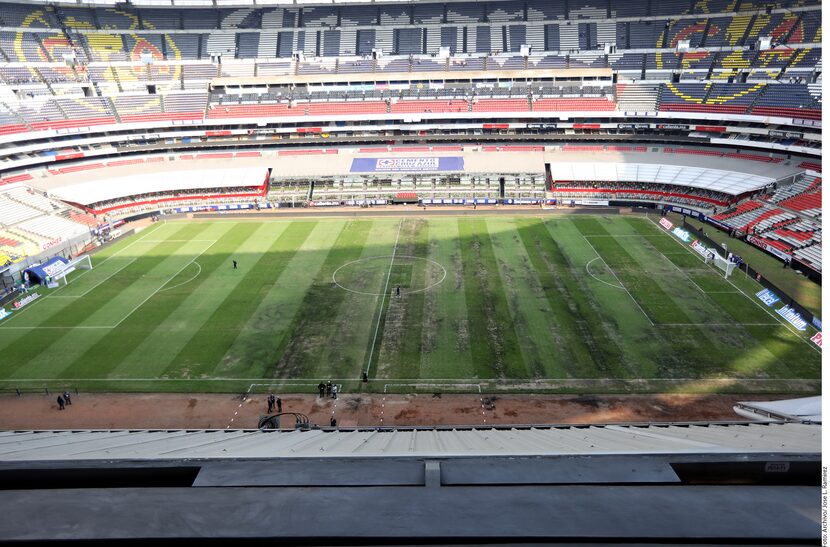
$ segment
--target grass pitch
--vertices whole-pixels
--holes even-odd
[[[673,391],[816,392],[820,387],[820,351],[753,296],[760,286],[738,273],[728,282],[689,249],[645,217],[572,216],[518,217],[499,216],[461,217],[209,221],[159,223],[93,256],[94,270],[71,274],[69,284],[54,290],[39,289],[43,297],[0,322],[0,387],[72,386],[87,390],[204,392],[278,388],[287,391],[313,391],[320,380],[334,379],[349,389],[389,390],[452,385],[540,391],[613,392],[618,391]],[[358,381],[364,371],[372,381],[366,386]]]

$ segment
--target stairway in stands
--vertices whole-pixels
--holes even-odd
[[[618,110],[631,112],[656,111],[659,92],[659,84],[617,84],[616,88],[617,96]]]

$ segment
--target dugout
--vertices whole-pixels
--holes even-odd
[[[30,267],[24,270],[23,274],[24,280],[27,279],[30,285],[45,285],[50,282],[66,275],[75,268],[70,269],[68,260],[62,257],[56,256],[44,263]]]

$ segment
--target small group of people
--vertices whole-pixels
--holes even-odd
[[[268,395],[267,399],[268,411],[267,409],[268,414],[274,413],[275,408],[277,413],[282,413],[282,400],[278,397],[272,393]]]
[[[69,391],[64,391],[62,394],[58,395],[57,400],[59,410],[64,410],[66,406],[72,404],[71,399],[71,395]]]
[[[741,256],[732,253],[732,252],[728,252],[727,260],[736,264],[737,264],[739,268],[744,262]]]
[[[338,384],[333,384],[330,379],[329,381],[325,383],[321,381],[318,385],[319,398],[330,397],[337,400]]]

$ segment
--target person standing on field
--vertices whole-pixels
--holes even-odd
[[[62,396],[63,395],[59,395],[57,398],[57,402],[59,407],[59,410],[64,410],[65,408],[65,401]]]
[[[231,261],[233,262],[233,269],[236,270],[237,268],[237,261],[235,260]]]

